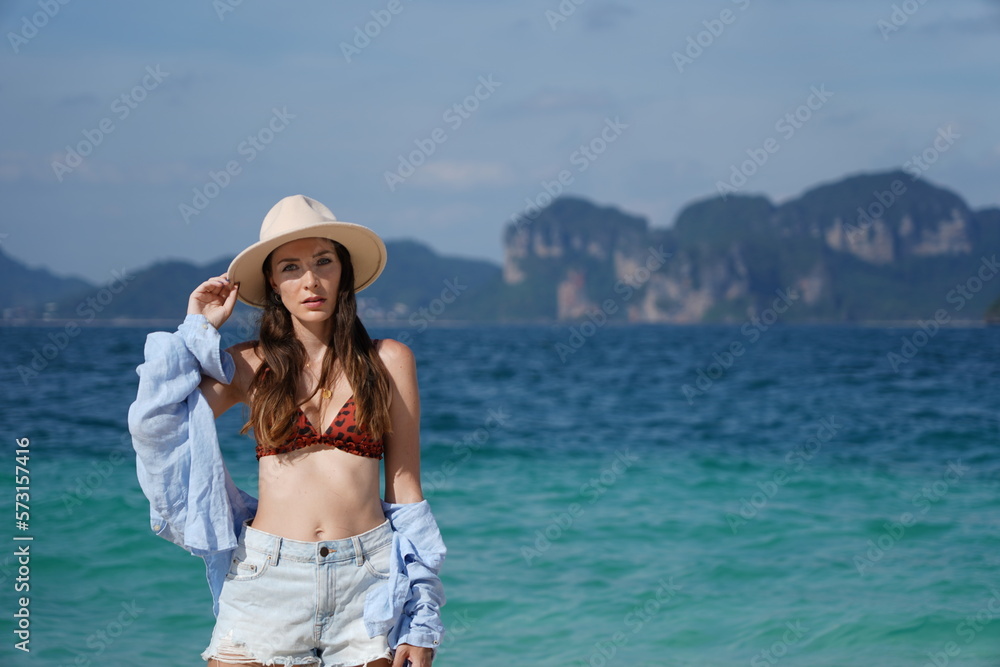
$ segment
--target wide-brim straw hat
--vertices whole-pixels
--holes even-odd
[[[262,223],[258,242],[239,253],[232,261],[228,270],[228,278],[231,283],[239,283],[238,298],[249,305],[260,308],[265,307],[265,280],[263,264],[270,252],[285,243],[303,238],[316,237],[328,238],[344,245],[350,254],[355,280],[354,291],[358,292],[372,284],[385,267],[387,254],[384,242],[374,231],[362,225],[337,220],[333,213],[319,201],[303,195],[292,195],[282,199],[270,209]]]

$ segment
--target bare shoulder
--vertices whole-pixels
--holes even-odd
[[[382,339],[377,344],[379,355],[388,372],[393,383],[401,392],[405,388],[412,388],[416,386],[416,363],[414,354],[410,347],[403,342],[393,339]]]
[[[398,367],[408,365],[414,362],[415,357],[410,347],[401,341],[389,338],[383,338],[376,345],[381,359],[387,367],[394,366]]]
[[[419,460],[419,425],[420,403],[415,355],[408,345],[395,339],[383,339],[376,344],[379,356],[388,373],[390,386],[389,407],[392,425],[391,432],[387,437],[387,459],[396,461],[395,465],[399,465],[399,460],[389,452],[410,451],[409,456],[416,456]],[[411,461],[408,465],[415,465],[418,470],[420,465]],[[417,483],[417,496],[419,496],[419,481]]]

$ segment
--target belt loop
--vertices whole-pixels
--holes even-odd
[[[360,539],[356,536],[352,536],[352,540],[355,552],[356,558],[356,562],[359,567],[363,565],[365,556],[362,544]]]
[[[275,536],[275,539],[272,541],[271,552],[270,556],[272,565],[277,565],[278,563],[282,539],[280,536]]]

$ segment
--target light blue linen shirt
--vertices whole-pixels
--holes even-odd
[[[145,362],[135,369],[140,378],[136,399],[128,410],[128,423],[133,443],[139,484],[150,503],[150,526],[154,533],[205,559],[208,583],[213,597],[213,613],[218,617],[220,596],[243,522],[257,514],[257,499],[236,486],[223,462],[212,408],[198,387],[204,374],[229,385],[236,370],[231,354],[221,348],[221,335],[203,315],[188,314],[175,333],[149,332],[144,349]],[[364,621],[370,636],[387,632],[390,648],[403,643],[437,649],[445,632],[439,616],[445,599],[439,573],[447,551],[427,499],[413,504],[382,503],[382,509],[394,530],[389,579],[369,591],[364,605]]]

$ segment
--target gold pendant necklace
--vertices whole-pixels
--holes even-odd
[[[327,388],[322,388],[321,393],[323,398],[328,399],[332,398],[332,391]],[[307,361],[306,364],[307,367],[310,367],[311,363]]]

